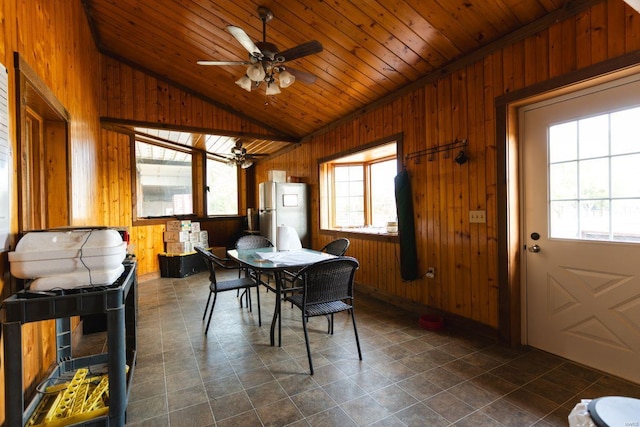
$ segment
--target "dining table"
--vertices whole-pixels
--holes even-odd
[[[256,272],[256,280],[275,293],[275,304],[270,333],[270,345],[275,346],[275,329],[277,323],[278,329],[278,347],[282,344],[281,335],[281,308],[282,296],[287,290],[283,282],[287,271],[296,271],[304,267],[336,256],[327,253],[305,248],[286,251],[278,251],[276,247],[265,247],[263,248],[241,249],[233,249],[227,251],[229,257],[237,262],[243,267]],[[273,274],[274,278],[273,285],[260,279],[263,274]]]

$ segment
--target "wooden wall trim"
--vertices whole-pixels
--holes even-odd
[[[236,131],[206,128],[194,126],[188,126],[165,123],[140,121],[107,117],[100,117],[102,127],[110,127],[112,130],[122,132],[132,132],[131,127],[140,127],[173,130],[192,133],[224,135],[227,136],[252,138],[259,139],[267,139],[296,144],[300,142],[300,139],[292,136],[278,133],[270,134],[264,134],[252,132]]]
[[[420,316],[427,313],[441,315],[445,320],[445,326],[449,328],[458,328],[473,332],[476,336],[482,336],[490,339],[499,340],[499,334],[497,330],[486,325],[469,319],[428,306],[411,301],[386,292],[374,287],[369,286],[356,282],[354,288],[356,295],[361,294],[392,305],[408,312],[416,316],[416,324]]]
[[[518,226],[514,229],[510,227],[518,219],[509,214],[511,204],[520,204],[518,200],[509,200],[515,196],[519,199],[518,184],[510,179],[511,175],[509,169],[516,166],[510,164],[512,158],[509,154],[509,123],[511,119],[518,120],[512,116],[511,106],[562,89],[571,88],[576,85],[626,71],[633,72],[640,66],[640,49],[633,52],[580,69],[500,96],[495,99],[496,117],[496,130],[498,177],[497,185],[498,199],[498,235],[499,315],[499,332],[501,340],[517,346],[522,340],[520,326],[521,306],[520,249],[519,243],[521,230]]]
[[[615,73],[618,74],[625,70],[633,69],[640,65],[640,49],[626,54],[568,73],[500,96],[495,99],[495,106],[502,106],[521,102],[526,99],[530,98],[571,86]]]
[[[62,103],[57,99],[49,88],[39,76],[22,57],[18,52],[14,52],[14,64],[16,71],[16,77],[19,81],[15,88],[21,88],[25,87],[19,82],[23,82],[23,77],[35,91],[46,101],[50,108],[58,114],[61,118],[67,122],[71,120],[71,116]],[[17,98],[17,106],[22,106],[23,103],[20,97],[26,95],[16,91]]]

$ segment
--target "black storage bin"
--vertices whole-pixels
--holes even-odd
[[[159,260],[161,277],[178,278],[182,278],[201,272],[206,271],[207,267],[201,255],[197,253],[191,253],[187,254],[178,254],[174,255],[168,254],[159,254]]]

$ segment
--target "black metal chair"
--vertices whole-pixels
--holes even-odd
[[[351,257],[337,257],[312,264],[300,270],[293,280],[298,281],[303,285],[290,290],[298,291],[287,295],[284,299],[301,309],[302,321],[311,376],[313,373],[312,360],[306,321],[311,317],[326,316],[329,323],[327,332],[333,334],[333,314],[348,310],[351,315],[359,357],[362,361],[362,355],[357,330],[353,305],[353,286],[355,273],[359,266],[358,260]]]
[[[235,247],[240,250],[245,249],[253,249],[267,247],[272,247],[274,246],[270,240],[263,236],[259,235],[246,235],[240,237],[236,242]],[[252,272],[247,269],[240,268],[239,273],[239,278],[243,270],[247,276],[253,276],[256,280],[256,281],[260,282],[260,276],[257,272]],[[267,278],[267,282],[268,284],[271,278]]]
[[[338,256],[343,256],[346,252],[350,244],[349,239],[345,238],[338,238],[326,244],[320,251],[333,255]],[[288,287],[294,286],[293,279],[299,270],[285,270],[283,273],[284,284],[288,283]]]
[[[248,293],[247,300],[247,305],[250,311],[252,311],[250,292],[251,288],[258,288],[258,282],[251,277],[240,277],[236,279],[218,281],[215,272],[216,266],[224,269],[237,268],[236,263],[231,264],[229,259],[219,257],[208,250],[198,247],[194,249],[202,255],[210,273],[209,277],[210,283],[209,287],[210,291],[205,308],[203,316],[204,320],[209,309],[209,314],[204,335],[207,335],[218,293],[233,290],[243,290]],[[257,290],[257,296],[258,316],[259,326],[261,326],[260,294]],[[211,305],[210,309],[208,308],[211,301]],[[213,302],[211,300],[213,294]]]
[[[323,252],[338,256],[343,256],[346,252],[349,247],[350,243],[349,239],[345,238],[339,238],[330,242],[323,247],[320,251]]]

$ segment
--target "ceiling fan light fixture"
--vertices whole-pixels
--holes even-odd
[[[279,77],[279,83],[281,88],[286,88],[292,85],[295,81],[295,76],[291,73],[285,70],[280,73],[279,74],[278,79]]]
[[[269,82],[266,89],[266,95],[276,95],[281,93],[280,89],[276,83],[274,82]]]
[[[266,73],[261,63],[257,63],[249,66],[246,74],[248,78],[256,82],[259,82],[264,80],[266,75]]]
[[[243,161],[241,165],[242,170],[243,169],[246,169],[252,166],[253,164],[253,162],[249,161]]]
[[[249,92],[251,92],[252,84],[252,82],[250,78],[246,75],[245,75],[238,79],[235,83],[243,89]]]

